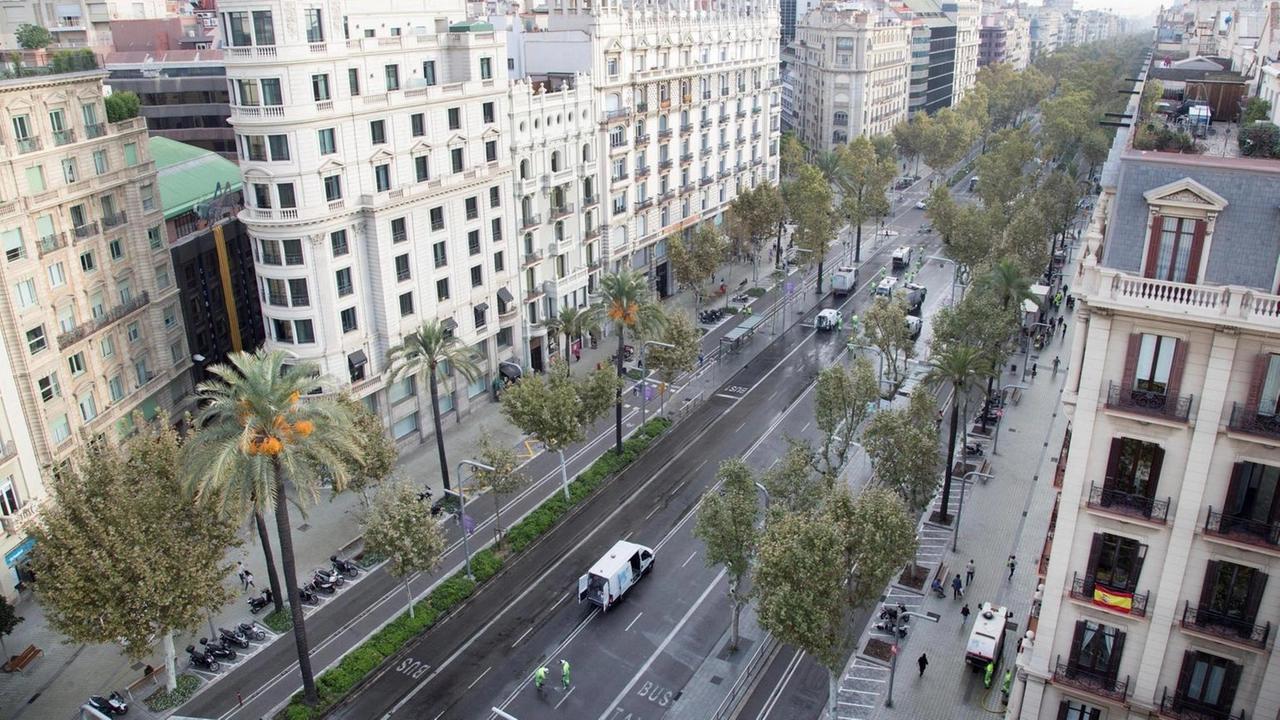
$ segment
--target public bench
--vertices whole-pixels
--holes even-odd
[[[30,645],[18,655],[12,658],[4,664],[3,671],[7,673],[16,672],[21,672],[33,662],[37,656],[41,655],[43,651],[35,646]]]

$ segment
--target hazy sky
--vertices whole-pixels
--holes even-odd
[[[1105,9],[1122,16],[1139,17],[1153,17],[1161,5],[1168,6],[1175,4],[1174,0],[1132,0],[1075,0],[1075,7],[1083,9]]]

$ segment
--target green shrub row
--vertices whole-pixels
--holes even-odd
[[[490,548],[472,554],[471,563],[474,580],[467,578],[463,570],[441,582],[432,593],[415,604],[413,617],[406,611],[359,646],[346,654],[337,666],[323,673],[317,680],[319,704],[313,708],[305,704],[302,693],[296,694],[278,717],[283,720],[315,720],[395,652],[433,625],[439,616],[457,606],[473,594],[478,585],[493,577],[505,563]],[[563,514],[597,488],[610,476],[626,468],[671,422],[665,418],[656,418],[647,422],[642,433],[624,442],[622,455],[607,452],[570,483],[570,500],[566,501],[561,493],[556,493],[505,533],[506,544],[512,554],[518,553],[552,527]]]

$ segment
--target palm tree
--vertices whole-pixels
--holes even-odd
[[[1021,307],[1024,300],[1030,300],[1039,307],[1041,300],[1029,290],[1033,282],[1032,278],[1025,277],[1011,258],[1003,258],[991,267],[990,271],[982,277],[982,282],[986,283],[1001,301],[1002,308]]]
[[[989,361],[974,347],[967,345],[954,345],[932,355],[926,365],[928,369],[924,377],[926,384],[935,389],[948,384],[953,388],[951,408],[949,444],[946,459],[941,510],[941,519],[944,524],[949,523],[949,502],[957,437],[959,428],[960,399],[969,393],[974,383],[982,378],[991,376],[993,372]]]
[[[184,459],[191,489],[197,497],[210,499],[225,511],[253,509],[274,512],[287,596],[291,600],[299,594],[288,507],[287,483],[293,487],[296,502],[318,498],[318,468],[325,467],[339,490],[347,483],[348,462],[361,456],[350,412],[331,395],[301,400],[303,394],[328,384],[311,364],[287,365],[284,352],[259,350],[255,353],[234,353],[226,363],[208,368],[215,378],[198,386],[197,391],[202,407],[194,421],[198,429],[184,446]],[[314,704],[318,699],[312,670],[302,603],[290,601],[295,641],[307,703]]]
[[[450,479],[442,430],[438,383],[441,366],[446,367],[446,375],[456,371],[472,383],[482,374],[478,356],[472,348],[466,346],[438,321],[433,319],[425,321],[419,329],[405,336],[401,345],[392,348],[389,353],[390,380],[394,382],[405,374],[414,375],[427,380],[429,386],[435,435],[444,490],[451,489]]]
[[[562,355],[567,363],[569,359],[568,355],[573,340],[581,338],[598,327],[594,314],[583,308],[569,306],[561,309],[558,314],[550,317],[544,324],[550,329],[553,325],[559,333],[563,333],[565,341]]]
[[[839,188],[842,192],[847,185],[847,168],[840,153],[836,151],[824,151],[815,156],[813,166],[821,172],[827,182]]]
[[[647,278],[644,274],[625,269],[603,276],[600,282],[600,293],[603,299],[602,306],[596,306],[590,314],[590,322],[606,321],[613,323],[617,337],[616,370],[619,377],[623,376],[625,336],[628,330],[635,336],[656,336],[664,324],[664,317],[649,288]],[[616,454],[622,454],[622,389],[620,384],[616,396]]]

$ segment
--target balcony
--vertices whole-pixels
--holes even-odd
[[[651,171],[649,166],[643,166],[636,169],[636,178],[638,179],[643,178],[649,176]]]
[[[66,247],[67,245],[65,233],[58,232],[40,238],[37,242],[38,257],[42,258],[47,254]]]
[[[1069,593],[1071,598],[1092,604],[1100,608],[1137,617],[1145,617],[1147,605],[1149,598],[1149,592],[1140,593],[1132,592],[1131,607],[1127,610],[1118,607],[1106,605],[1101,602],[1095,597],[1093,588],[1086,588],[1086,579],[1077,574],[1073,574],[1073,581]]]
[[[744,119],[748,112],[744,109],[738,109],[735,113],[735,117],[739,119]]]
[[[1192,607],[1188,600],[1184,606],[1181,624],[1185,630],[1243,644],[1254,648],[1265,649],[1269,638],[1270,624],[1257,625],[1210,611],[1205,608]]]
[[[709,128],[714,122],[709,118],[705,118],[701,120],[700,125],[701,128]]]
[[[721,179],[728,179],[733,173],[733,169],[726,169],[719,171],[718,176]]]
[[[597,239],[600,235],[600,227],[592,227],[587,230],[584,234],[584,241],[589,241]]]
[[[701,154],[704,157],[709,157],[714,151],[712,147],[709,146],[702,149]]]
[[[526,294],[525,299],[526,303],[534,302],[544,297],[547,293],[543,284],[538,284],[530,288]]]
[[[630,116],[632,112],[630,108],[617,108],[619,109],[606,110],[604,114],[605,122],[625,118]]]
[[[659,201],[664,203],[669,201],[675,198],[676,194],[675,190],[668,190],[659,194]]]
[[[761,133],[759,132],[753,132],[751,135],[751,140],[754,141],[758,141],[761,137]]]
[[[30,137],[26,138],[17,138],[15,141],[18,154],[24,154],[40,150],[42,146],[39,137]]]
[[[637,145],[647,145],[650,141],[651,137],[647,134],[636,135],[634,143]]]
[[[712,91],[708,89],[702,91],[701,96],[702,94],[702,99],[707,100],[711,99],[712,95]]]
[[[55,131],[53,134],[54,142],[56,146],[62,146],[75,142],[75,135],[73,130],[64,130],[62,131]]]
[[[565,217],[572,214],[574,211],[574,207],[572,203],[565,203],[565,204],[551,208],[550,215],[550,219],[554,220]]]
[[[102,123],[94,123],[85,125],[85,131],[86,139],[95,139],[104,136],[106,133],[106,126]]]
[[[673,130],[669,129],[663,129],[658,131],[658,136],[659,140],[665,140],[670,139],[673,135]]]
[[[1059,656],[1054,673],[1054,680],[1055,684],[1066,686],[1117,702],[1124,702],[1127,692],[1129,680],[1128,676],[1122,681],[1102,673],[1080,668],[1074,668],[1062,662]]]
[[[687,164],[692,162],[694,155],[692,152],[681,154],[680,159],[681,164]]]
[[[124,318],[145,307],[149,304],[149,294],[144,291],[139,293],[128,302],[115,306],[104,314],[79,325],[66,332],[60,334],[57,339],[60,348],[66,349],[71,345]]]
[[[584,197],[583,202],[584,209],[597,205],[599,202],[599,195],[591,195]]]
[[[663,160],[659,162],[659,170],[664,171],[672,168],[673,164],[673,161],[668,159],[669,160]]]
[[[625,171],[616,174],[611,178],[611,182],[615,184],[627,181],[629,178],[629,173]]]
[[[1219,709],[1185,698],[1181,692],[1175,692],[1171,694],[1167,686],[1164,690],[1160,706],[1161,715],[1182,720],[1245,720],[1246,715],[1243,710],[1236,714],[1232,714],[1230,709]]]
[[[653,205],[653,198],[646,198],[636,201],[635,206],[635,211],[640,211],[648,208]]]
[[[122,211],[115,214],[104,215],[101,222],[104,231],[110,229],[123,225],[127,222],[127,217],[125,212]]]
[[[759,114],[762,110],[761,106],[753,106],[751,110],[752,114]]]
[[[1280,548],[1280,523],[1266,522],[1249,518],[1226,514],[1220,511],[1215,511],[1210,505],[1204,528],[1204,534],[1244,544],[1274,549]]]
[[[538,264],[542,262],[544,258],[544,254],[541,250],[523,254],[522,267],[527,268]]]
[[[521,230],[528,230],[541,224],[541,219],[540,214],[533,214],[531,215],[525,215],[522,220],[521,225]]]
[[[1203,286],[1135,277],[1114,269],[1083,267],[1082,272],[1082,287],[1072,286],[1086,296],[1090,304],[1130,312],[1134,311],[1185,316],[1189,319],[1273,333],[1280,314],[1280,296],[1238,286]]]
[[[719,122],[722,124],[728,123],[730,117],[728,113],[724,113],[719,116]]]
[[[624,135],[624,137],[614,137],[610,139],[610,146],[611,150],[622,149],[628,147],[628,142]]]
[[[638,102],[635,107],[636,112],[643,113],[647,112],[649,108],[647,102]]]
[[[774,79],[771,79],[769,85],[772,87],[779,87],[782,85],[782,81],[779,77]]]
[[[1103,487],[1091,483],[1091,490],[1086,504],[1090,508],[1113,514],[1137,518],[1165,525],[1171,500],[1167,497],[1164,501]]]
[[[705,186],[710,185],[714,180],[714,176],[704,176],[699,179],[699,186]]]
[[[746,144],[747,140],[746,136],[739,136],[735,138],[735,144],[740,147]]]
[[[1280,416],[1272,415],[1260,415],[1255,411],[1251,411],[1245,406],[1234,402],[1229,424],[1229,430],[1272,440],[1280,441]]]
[[[693,131],[693,127],[694,127],[692,123],[688,123],[681,125],[680,130],[681,134],[689,134]]]
[[[1188,423],[1193,395],[1169,395],[1137,390],[1129,386],[1121,385],[1111,382],[1106,402],[1106,408],[1120,411],[1167,419],[1175,422]]]
[[[6,533],[16,536],[26,535],[25,531],[37,518],[44,501],[39,502],[26,502],[15,512],[9,515],[0,517],[0,521]],[[12,441],[7,444],[12,445]]]

